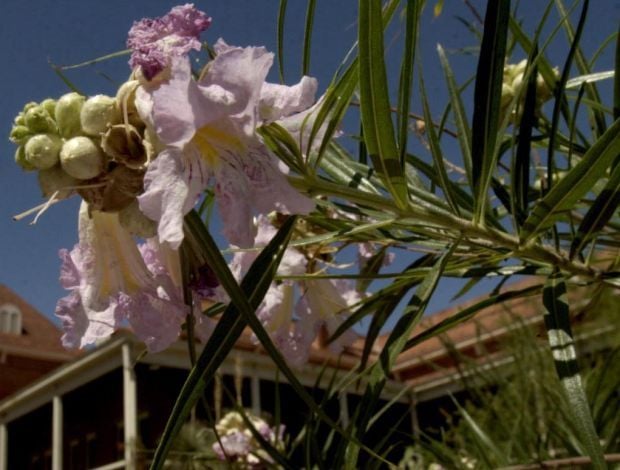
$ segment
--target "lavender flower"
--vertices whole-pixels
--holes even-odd
[[[274,342],[293,366],[301,366],[307,361],[312,343],[319,337],[322,329],[330,336],[346,318],[346,314],[361,300],[361,296],[355,289],[354,283],[348,280],[310,279],[300,281],[286,280],[272,283],[256,313]],[[303,275],[310,269],[304,255],[297,249],[289,247],[285,250],[277,275]],[[237,279],[241,279],[258,254],[254,251],[242,251],[235,254],[231,263],[231,269]],[[266,216],[259,216],[256,221],[257,233],[254,243],[255,247],[264,247],[277,232]],[[334,354],[339,354],[344,346],[353,342],[356,336],[354,332],[348,331],[328,346]]]
[[[62,321],[65,333],[62,340],[65,347],[83,347],[108,337],[117,329],[128,324],[151,352],[163,350],[176,340],[189,310],[184,301],[181,285],[179,253],[164,245],[160,246],[155,240],[150,240],[138,247],[129,233],[121,226],[116,213],[106,213],[88,209],[88,203],[83,202],[80,212],[79,227],[80,237],[79,242],[72,251],[60,250],[62,262],[60,280],[63,287],[70,291],[67,296],[59,300],[55,313]],[[201,309],[199,302],[195,309],[197,335],[204,340],[210,335],[211,327],[208,319],[200,314]]]
[[[253,213],[264,214],[275,210],[282,213],[307,214],[313,209],[314,203],[291,187],[286,179],[286,170],[266,147],[256,133],[256,127],[267,120],[292,117],[312,104],[316,88],[316,80],[306,77],[293,87],[266,84],[265,79],[274,57],[262,47],[232,47],[220,40],[213,46],[218,55],[211,63],[199,83],[193,79],[188,58],[172,57],[169,78],[156,87],[142,86],[136,91],[136,105],[140,115],[160,141],[163,149],[148,167],[144,182],[145,192],[138,198],[142,212],[158,223],[159,240],[178,248],[183,238],[183,217],[192,207],[211,179],[215,179],[215,194],[224,226],[224,234],[233,245],[248,247],[252,245],[255,232],[252,222]]]
[[[202,32],[208,28],[211,23],[211,18],[201,11],[194,8],[194,4],[185,4],[171,9],[169,13],[159,18],[145,18],[134,23],[128,34],[127,47],[133,50],[129,63],[132,68],[139,67],[145,79],[150,80],[167,67],[172,56],[185,56],[192,50],[200,50],[201,44],[198,38]]]

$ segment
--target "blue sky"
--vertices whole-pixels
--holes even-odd
[[[22,172],[13,161],[15,146],[7,140],[14,115],[29,101],[40,101],[48,97],[58,97],[69,90],[51,69],[49,62],[62,65],[78,63],[123,49],[127,32],[133,21],[146,16],[161,16],[177,3],[151,0],[110,0],[103,2],[91,0],[1,0],[0,7],[1,26],[0,31],[0,85],[0,135],[6,136],[0,140],[0,186],[3,196],[0,200],[0,282],[14,290],[47,315],[52,315],[56,301],[65,294],[58,284],[58,249],[72,247],[77,239],[77,213],[79,202],[77,197],[54,206],[32,227],[28,221],[14,222],[12,216],[42,202],[35,174]],[[277,0],[213,0],[194,3],[213,17],[212,26],[202,37],[212,43],[220,36],[233,45],[264,45],[275,53]],[[441,17],[434,19],[431,13],[432,1],[428,2],[422,25],[420,49],[424,66],[425,79],[435,117],[441,112],[446,101],[444,82],[438,70],[435,48],[438,41],[449,51],[475,44],[475,39],[455,17],[472,18],[462,1],[447,0]],[[353,0],[318,0],[317,5],[311,71],[319,80],[322,91],[355,38],[357,2]],[[116,88],[129,74],[126,57],[87,67],[67,73],[71,80],[87,94],[114,94]],[[290,85],[300,79],[300,61],[306,1],[290,0],[288,8],[285,50],[286,79]],[[604,38],[615,31],[620,13],[619,1],[597,0],[592,6],[583,44],[586,51],[594,51]],[[454,54],[450,60],[463,81],[475,69],[475,58]],[[436,310],[447,306],[450,295],[438,295],[430,309]],[[602,56],[600,71],[612,68],[612,53]],[[535,20],[539,11],[524,9],[526,22]],[[473,1],[482,12],[486,1]],[[413,101],[413,112],[419,112],[421,103]],[[521,3],[539,5],[538,1],[528,0]],[[277,79],[275,66],[270,79]],[[447,289],[454,291],[454,286],[446,285]]]

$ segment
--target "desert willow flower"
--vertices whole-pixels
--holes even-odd
[[[311,279],[318,262],[312,258],[312,250],[304,252],[296,248],[289,247],[285,251],[277,272],[277,276],[300,276],[307,274],[309,279],[301,280],[280,280],[272,283],[256,313],[274,342],[283,352],[284,357],[294,366],[301,366],[307,361],[312,344],[317,340],[324,347],[325,335],[331,335],[361,301],[362,295],[356,291],[354,283],[347,280]],[[239,280],[243,276],[257,255],[257,251],[244,250],[236,252],[231,262],[231,270]],[[277,231],[267,216],[258,216],[256,220],[257,234],[253,244],[258,248],[266,245]],[[328,346],[336,354],[341,352],[342,348],[357,338],[354,332],[348,331]]]
[[[65,332],[62,343],[69,347],[82,347],[107,337],[120,327],[127,324],[152,352],[164,349],[176,340],[188,313],[193,311],[196,315],[198,335],[205,338],[210,327],[200,313],[200,300],[216,297],[217,282],[210,284],[211,291],[203,289],[197,296],[197,302],[194,308],[186,305],[183,295],[179,252],[158,244],[156,240],[150,240],[138,246],[128,231],[120,225],[118,214],[90,210],[84,201],[80,209],[79,224],[79,242],[70,252],[64,249],[59,252],[62,262],[60,281],[63,287],[70,291],[69,295],[59,301],[55,313],[61,318]]]
[[[188,57],[171,57],[169,68],[153,79],[155,83],[145,82],[136,92],[136,106],[142,118],[165,147],[147,169],[144,182],[145,190],[138,198],[141,210],[157,222],[160,241],[166,241],[176,248],[184,237],[182,219],[212,178],[215,182],[214,192],[227,238],[233,245],[251,247],[255,233],[252,218],[255,213],[264,214],[273,211],[284,213],[308,214],[314,207],[314,202],[291,187],[286,178],[287,170],[267,148],[256,133],[257,125],[280,118],[283,124],[313,105],[317,81],[305,76],[297,86],[290,87],[265,83],[265,78],[273,60],[273,55],[261,47],[232,47],[220,40],[213,46],[217,56],[208,65],[197,82],[192,76]]]

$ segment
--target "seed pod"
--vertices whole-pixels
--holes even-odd
[[[93,178],[100,174],[104,170],[105,157],[99,146],[88,137],[79,136],[71,139],[65,142],[60,152],[60,160],[63,170],[71,176],[81,180]]]
[[[106,131],[109,126],[120,122],[120,112],[114,98],[104,95],[97,95],[87,99],[81,110],[80,117],[82,129],[84,133],[93,136],[99,136]]]
[[[61,136],[65,138],[70,138],[78,135],[82,133],[80,118],[80,113],[86,97],[74,92],[63,95],[58,101],[55,108],[55,117],[59,130]]]
[[[79,184],[79,181],[66,173],[59,164],[49,169],[41,170],[38,174],[38,181],[44,197],[47,198],[51,197],[58,190],[57,199],[63,199],[68,197],[73,193],[74,189],[69,189]]]
[[[54,134],[37,134],[29,139],[25,146],[25,158],[34,168],[42,170],[50,168],[54,166],[58,163],[60,150],[63,144],[61,138]]]

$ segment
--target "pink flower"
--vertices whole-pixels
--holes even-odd
[[[62,320],[64,332],[62,340],[65,347],[80,348],[108,337],[117,329],[128,324],[151,352],[163,350],[176,340],[189,310],[183,299],[178,253],[163,247],[159,247],[155,241],[149,241],[138,248],[129,233],[120,225],[117,214],[89,210],[87,204],[83,202],[80,210],[79,225],[79,242],[72,251],[61,250],[60,255],[62,262],[60,280],[62,286],[71,292],[59,301],[56,308],[56,315]],[[210,326],[200,314],[197,318],[197,332],[203,339],[209,334]]]
[[[211,18],[207,17],[205,13],[194,8],[194,4],[187,4],[173,8],[165,15],[156,19],[146,18],[134,23],[128,34],[127,47],[133,50],[129,63],[132,68],[139,67],[145,79],[150,80],[169,65],[170,56],[185,56],[192,50],[201,50],[201,44],[198,38],[202,32],[208,28],[211,23]]]
[[[301,366],[307,361],[311,346],[323,327],[330,336],[346,318],[356,304],[361,300],[361,296],[355,289],[354,283],[347,280],[311,279],[300,281],[285,280],[272,283],[256,313],[274,342],[292,365]],[[295,248],[289,247],[285,251],[278,270],[277,275],[306,275],[307,263],[304,255]],[[256,222],[257,234],[253,245],[258,248],[265,246],[277,232],[266,216],[258,216]],[[240,251],[235,254],[231,263],[231,269],[239,281],[256,257],[259,251]],[[329,345],[330,349],[334,354],[339,354],[344,346],[351,343],[357,336],[350,330]]]
[[[255,213],[273,212],[307,214],[313,209],[314,203],[291,187],[286,178],[287,170],[265,146],[256,133],[256,127],[264,121],[288,117],[312,105],[317,81],[305,76],[297,86],[289,87],[264,83],[274,56],[261,47],[232,47],[219,40],[214,47],[218,55],[209,65],[199,83],[193,79],[188,58],[172,58],[170,78],[156,86],[142,86],[137,91],[136,104],[142,118],[152,128],[164,149],[149,166],[145,178],[145,192],[139,198],[140,208],[149,218],[158,221],[159,240],[177,248],[183,238],[182,220],[212,177],[215,181],[215,195],[224,226],[224,233],[230,242],[238,246],[251,246],[254,236],[252,217]]]

